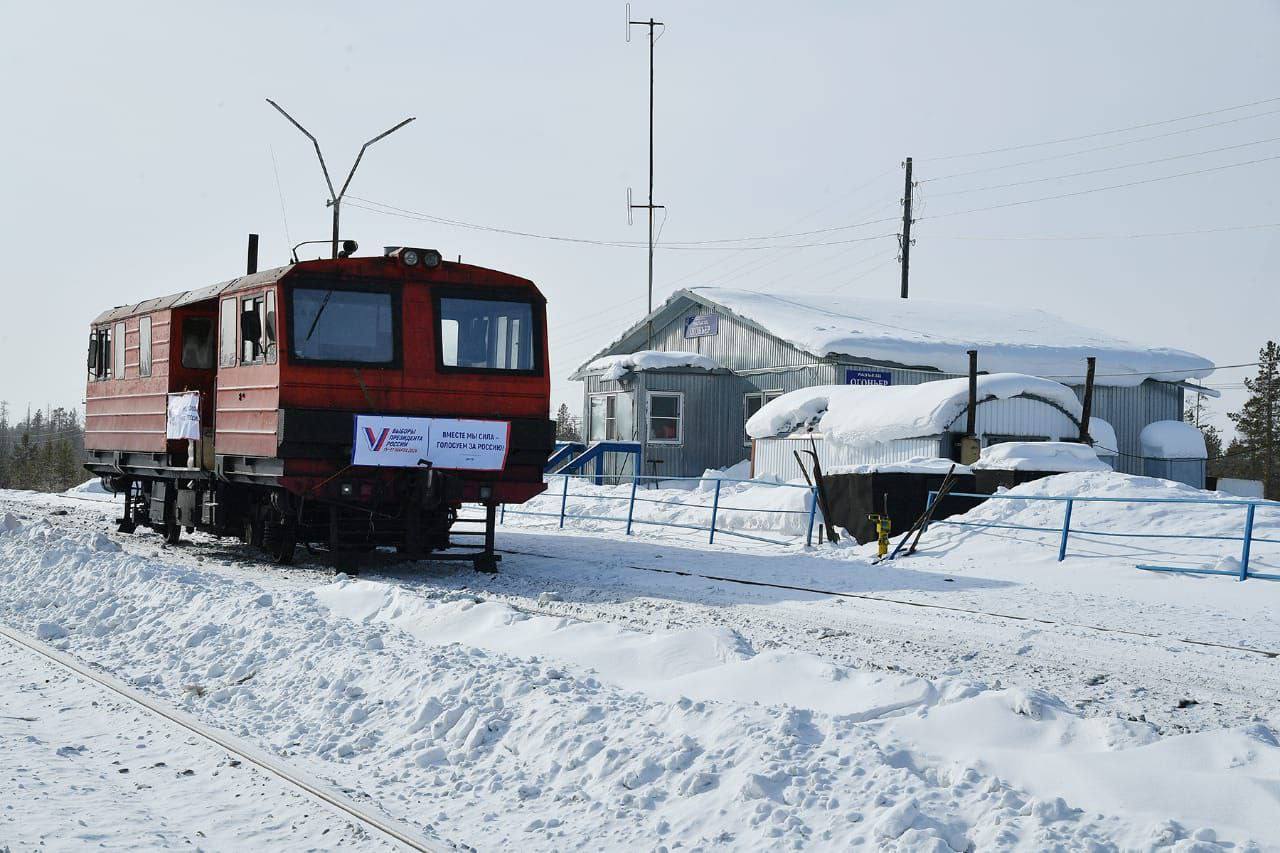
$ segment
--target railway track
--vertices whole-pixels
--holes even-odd
[[[5,626],[0,626],[0,636],[11,643],[33,652],[78,677],[104,687],[131,703],[213,744],[239,759],[285,782],[325,808],[357,822],[365,828],[405,849],[427,853],[443,853],[454,848],[429,837],[399,822],[371,811],[333,791],[259,749],[249,745],[226,733],[205,725],[190,714],[154,701],[115,678],[92,670],[74,658],[49,647],[44,643]]]

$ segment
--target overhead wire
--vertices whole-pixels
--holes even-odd
[[[1009,188],[1043,182],[1073,178],[1145,166],[1216,153],[1280,141],[1280,136],[1248,142],[1222,147],[1123,164],[1049,176],[1034,178],[999,184],[933,192],[934,197],[955,195]]]
[[[1204,228],[1176,231],[1133,233],[1058,235],[953,235],[943,234],[931,235],[931,239],[947,239],[977,241],[1080,241],[1115,239],[1137,239],[1184,236],[1275,228],[1280,228],[1280,222]]]
[[[930,161],[948,160],[1021,150],[1078,141],[1123,133],[1195,119],[1280,101],[1280,96],[1250,102],[1182,116],[1137,124],[1124,127],[1035,142],[995,148],[979,151],[929,157],[919,159]]]
[[[982,207],[936,214],[919,218],[930,220],[1018,206],[1046,201],[1076,197],[1106,191],[1131,187],[1191,176],[1212,173],[1280,159],[1280,153],[1244,162],[1228,164],[1180,173],[1137,180],[1120,184],[1092,188],[1065,193],[1014,201]]]
[[[1280,107],[1252,115],[1240,117],[1128,140],[1010,163],[1002,163],[959,172],[919,179],[916,184],[921,184],[986,173],[994,171],[1000,171],[1092,153],[1119,148],[1141,143],[1237,123],[1271,115],[1280,114]]]

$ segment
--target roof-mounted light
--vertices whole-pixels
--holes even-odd
[[[420,266],[430,269],[439,266],[442,261],[442,254],[437,250],[412,247],[401,247],[389,246],[384,248],[385,257],[397,258],[406,266],[411,267]]]

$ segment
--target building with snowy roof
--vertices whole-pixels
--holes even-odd
[[[819,386],[903,386],[966,377],[969,350],[977,350],[980,373],[1018,373],[1055,381],[1077,398],[1083,398],[1087,356],[1097,359],[1091,414],[1107,423],[1099,428],[1114,447],[1099,447],[1099,453],[1119,471],[1141,474],[1146,470],[1141,432],[1149,423],[1181,420],[1185,390],[1217,395],[1193,383],[1214,370],[1211,361],[1187,351],[1132,343],[1035,309],[947,302],[810,294],[769,294],[719,287],[681,289],[576,370],[571,378],[584,381],[584,431],[588,439],[636,441],[641,445],[646,473],[694,477],[707,468],[722,467],[746,458],[752,449],[745,423],[765,405],[788,392]],[[983,445],[1009,439],[994,432],[984,438]],[[1033,433],[1018,440],[1051,439],[1049,434]]]

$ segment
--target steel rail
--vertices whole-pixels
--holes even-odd
[[[42,642],[1,625],[0,635],[15,645],[28,649],[78,676],[108,689],[132,703],[160,716],[299,789],[321,804],[357,821],[406,848],[424,853],[444,853],[453,849],[393,820],[366,810],[350,800],[321,786],[259,749],[242,742],[238,738],[205,725],[193,716],[175,708],[167,708],[111,676],[95,672],[71,656],[51,648]]]

